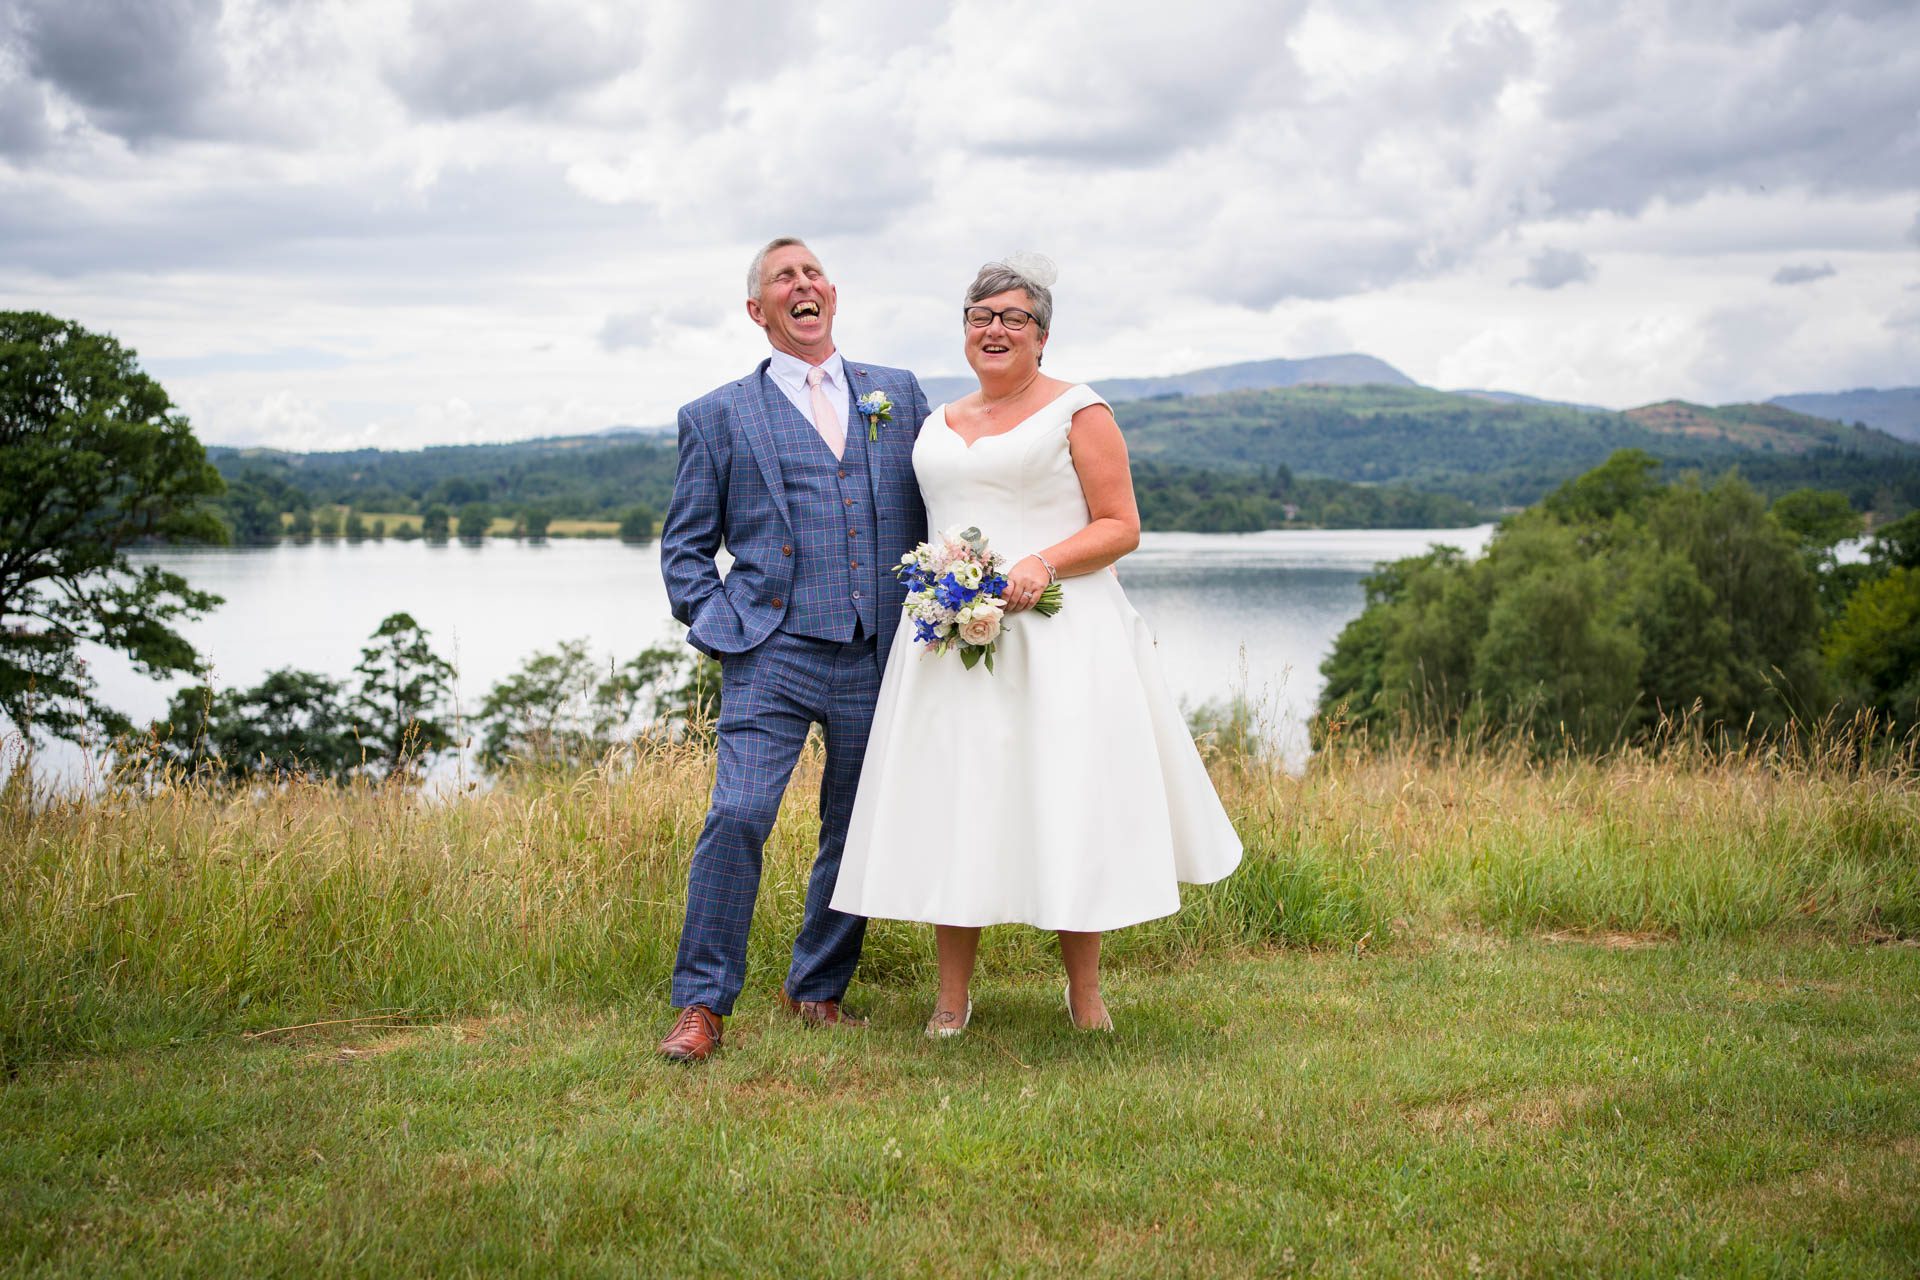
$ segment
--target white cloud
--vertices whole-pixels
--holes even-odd
[[[1514,284],[1524,284],[1541,290],[1555,290],[1569,284],[1586,282],[1593,279],[1595,272],[1594,264],[1585,254],[1569,249],[1546,247],[1533,256],[1526,274],[1514,280]]]
[[[765,346],[739,308],[745,259],[773,233],[807,235],[842,289],[840,338],[855,356],[942,373],[962,370],[953,307],[979,262],[1018,247],[1048,250],[1064,267],[1049,366],[1094,378],[1343,349],[1374,353],[1424,380],[1626,405],[1663,397],[1750,398],[1861,377],[1913,381],[1912,247],[1920,242],[1920,9],[1898,3],[1461,0],[1409,6],[1374,0],[1234,0],[1181,15],[1138,2],[961,0],[945,9],[860,0],[715,6],[558,0],[537,10],[453,1],[19,0],[0,24],[0,306],[56,310],[149,350],[207,439],[426,441],[670,420],[675,405],[750,366]]]
[[[1772,284],[1789,286],[1809,283],[1834,276],[1836,272],[1834,267],[1829,263],[1784,264],[1772,275]]]

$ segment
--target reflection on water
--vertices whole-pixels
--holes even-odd
[[[1276,531],[1247,535],[1147,534],[1140,549],[1122,565],[1122,580],[1133,602],[1155,631],[1170,687],[1190,708],[1244,692],[1288,763],[1297,767],[1308,756],[1307,724],[1324,681],[1318,669],[1341,629],[1360,612],[1364,602],[1363,577],[1380,561],[1418,554],[1436,540],[1476,554],[1485,547],[1492,526],[1450,531]]]
[[[430,632],[437,651],[457,665],[461,703],[472,710],[490,686],[535,652],[583,636],[603,661],[622,662],[648,645],[677,637],[659,574],[657,547],[577,539],[535,545],[492,539],[482,546],[414,542],[289,544],[270,548],[165,550],[138,554],[137,562],[161,564],[227,601],[207,617],[183,628],[225,688],[255,684],[270,670],[290,666],[348,679],[370,632],[391,612],[408,611]],[[1262,706],[1276,740],[1295,764],[1305,758],[1305,723],[1322,683],[1318,667],[1339,631],[1362,607],[1361,577],[1377,562],[1419,553],[1436,541],[1481,551],[1492,527],[1440,531],[1278,531],[1243,535],[1149,534],[1119,569],[1130,598],[1155,631],[1170,686],[1191,707],[1244,690]],[[91,653],[103,698],[142,724],[163,713],[174,686],[141,678],[116,654]],[[84,755],[57,744],[42,753],[38,767],[48,777],[72,781],[87,776]]]

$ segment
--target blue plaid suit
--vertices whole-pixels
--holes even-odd
[[[850,644],[817,636],[852,634],[844,619],[821,616],[818,601],[806,616],[792,616],[797,551],[816,544],[830,512],[792,508],[781,451],[797,412],[771,380],[764,360],[753,373],[681,408],[675,489],[661,528],[661,565],[674,616],[689,626],[689,643],[720,660],[723,673],[716,784],[690,867],[687,910],[671,989],[676,1007],[700,1004],[727,1016],[744,983],[748,934],[760,877],[762,849],[811,723],[823,724],[826,747],[819,844],[785,989],[795,1000],[838,1000],[858,961],[866,920],[829,909],[877,692],[905,589],[888,570],[926,535],[926,517],[910,459],[915,438],[930,410],[912,373],[845,361],[849,394],[848,449],[864,448],[874,544],[860,560],[859,587],[873,593],[874,634]],[[892,401],[892,418],[870,442],[856,401],[877,389]],[[735,561],[723,580],[714,559],[723,543]]]

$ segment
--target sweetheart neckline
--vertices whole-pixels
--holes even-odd
[[[974,446],[985,440],[1001,438],[1010,435],[1044,413],[1070,394],[1086,384],[1073,384],[1013,425],[997,432],[985,433],[969,441],[956,430],[947,418],[946,411],[949,406],[943,403],[940,407],[942,425],[946,431],[961,443],[964,449],[970,452]]]

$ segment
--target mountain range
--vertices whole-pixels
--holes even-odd
[[[1307,521],[1383,524],[1399,518],[1418,523],[1518,508],[1626,447],[1643,450],[1675,470],[1717,475],[1734,467],[1765,496],[1805,487],[1840,491],[1857,509],[1893,517],[1920,505],[1920,443],[1865,423],[1868,411],[1900,429],[1899,405],[1913,402],[1920,389],[1779,398],[1781,402],[1711,406],[1669,400],[1621,412],[1487,390],[1443,391],[1426,388],[1376,358],[1352,354],[1304,360],[1257,361],[1153,378],[1102,380],[1099,389],[1126,409],[1120,414],[1144,507],[1163,528],[1261,528],[1295,507]],[[558,518],[615,519],[638,504],[660,511],[670,492],[675,462],[671,428],[626,428],[507,444],[300,454],[261,449],[209,449],[221,471],[289,511],[298,505],[345,504],[367,512],[412,512],[434,502],[454,507],[476,502],[546,510]],[[923,381],[936,403],[962,389],[957,378]],[[1789,406],[1809,401],[1836,416],[1816,416]]]
[[[1384,360],[1359,352],[1295,359],[1280,358],[1236,363],[1153,377],[1099,379],[1095,385],[1110,402],[1123,402],[1312,386],[1381,386],[1429,390]],[[1861,424],[1906,441],[1920,443],[1920,386],[1825,393],[1795,393],[1773,397],[1762,406],[1747,406],[1755,423],[1764,420],[1767,406],[1846,425]],[[1684,421],[1667,406],[1686,404],[1674,401],[1624,411],[1654,429],[1698,435],[1725,429],[1726,421],[1722,411],[1691,405]],[[1463,388],[1439,393],[1509,405],[1560,408],[1598,415],[1617,412],[1598,405],[1547,399],[1504,390]],[[934,375],[920,380],[931,406],[964,397],[978,385],[971,376]],[[601,435],[639,437],[671,435],[672,425],[644,426],[621,425],[605,428]],[[1787,439],[1797,433],[1790,420],[1778,419],[1783,429],[1770,435],[1777,447],[1795,448]],[[1844,439],[1821,427],[1811,433],[1844,445]],[[1757,448],[1771,433],[1763,429],[1750,433]]]
[[[1230,364],[1157,377],[1103,379],[1096,385],[1103,396],[1114,402],[1173,396],[1203,396],[1233,391],[1281,388],[1307,384],[1418,386],[1412,379],[1383,360],[1364,354],[1351,353],[1298,359],[1274,359]],[[971,392],[979,385],[971,375],[922,378],[922,385],[931,406],[955,400]]]
[[[1920,442],[1920,387],[1899,387],[1884,389],[1866,388],[1834,393],[1802,393],[1774,397],[1768,403],[1806,414],[1849,423],[1862,423],[1906,440]]]

